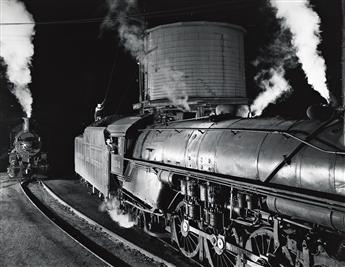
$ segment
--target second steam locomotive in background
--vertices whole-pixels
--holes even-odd
[[[23,118],[24,120],[22,128],[19,132],[14,133],[14,137],[12,141],[11,139],[12,146],[11,150],[9,154],[9,165],[7,169],[7,172],[10,177],[25,177],[34,174],[43,174],[47,172],[48,168],[47,154],[41,151],[42,144],[41,139],[29,126],[29,118]]]

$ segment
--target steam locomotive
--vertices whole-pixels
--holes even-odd
[[[13,143],[13,147],[9,155],[9,165],[7,169],[7,172],[10,178],[19,177],[25,177],[29,176],[33,174],[44,174],[47,172],[48,168],[47,154],[41,151],[42,144],[41,139],[34,131],[30,130],[29,123],[29,118],[23,118],[24,120],[22,130],[17,133],[14,138]]]
[[[75,171],[106,199],[116,199],[124,213],[128,213],[139,226],[150,235],[170,238],[186,257],[193,258],[208,266],[265,266],[336,267],[345,266],[345,150],[342,144],[343,129],[341,113],[321,121],[316,119],[302,120],[285,120],[278,118],[243,118],[236,116],[236,109],[246,101],[242,91],[235,91],[241,88],[242,62],[231,65],[235,59],[241,61],[241,55],[230,53],[230,58],[226,58],[226,49],[241,51],[241,28],[221,23],[186,22],[160,26],[148,31],[145,42],[147,53],[141,67],[144,90],[140,92],[139,114],[128,117],[114,116],[105,118],[86,128],[83,134],[75,138]],[[185,74],[189,68],[194,71],[180,77],[178,85],[171,88],[191,96],[188,100],[189,112],[184,111],[169,103],[168,96],[163,94],[162,86],[169,84],[169,75],[158,71],[168,58],[174,72],[182,66]],[[203,74],[201,60],[214,65]],[[238,83],[227,85],[230,71],[230,80],[238,79]],[[214,77],[210,69],[218,71],[220,75]],[[229,91],[224,91],[224,84],[233,88]],[[195,49],[198,45],[200,52],[195,55]]]

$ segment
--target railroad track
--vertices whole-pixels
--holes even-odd
[[[90,239],[77,229],[58,215],[43,203],[29,188],[29,182],[21,182],[20,184],[23,192],[32,204],[48,219],[71,238],[102,261],[109,266],[130,266],[130,265],[114,255]],[[120,242],[131,249],[137,251],[148,258],[152,259],[154,261],[159,265],[164,265],[170,267],[180,266],[179,262],[175,262],[173,263],[161,258],[158,256],[131,242],[88,217],[83,213],[67,203],[62,199],[47,185],[43,181],[39,180],[38,182],[47,193],[52,198],[73,214],[85,221],[93,228],[105,233],[108,238],[116,242]],[[160,241],[164,247],[168,247],[178,253],[180,253],[178,249],[164,239],[155,238]],[[184,266],[203,266],[202,264],[192,259],[185,258],[185,262]]]
[[[150,258],[159,263],[169,267],[175,267],[176,265],[161,258],[153,254],[131,242],[119,235],[110,230],[102,225],[101,225],[78,210],[70,205],[62,199],[48,186],[44,182],[40,181],[40,183],[45,190],[49,193],[49,195],[69,210],[78,216],[86,221],[91,225],[105,233],[113,240],[119,241],[134,250],[138,251],[142,254],[149,258]],[[178,250],[162,239],[158,239],[162,242],[176,251]],[[202,266],[198,263],[196,261],[197,265]]]
[[[43,204],[31,191],[28,187],[29,182],[21,182],[20,184],[23,192],[28,199],[44,216],[72,239],[80,245],[107,265],[110,266],[120,266],[129,267],[130,265],[111,253],[107,250],[86,236],[77,229],[67,222]]]
[[[151,253],[139,246],[131,242],[100,224],[95,221],[87,216],[83,213],[67,203],[62,199],[47,185],[41,180],[40,183],[47,193],[57,201],[61,204],[79,217],[83,219],[93,226],[107,234],[112,240],[119,241],[132,249],[136,250],[147,257],[150,258],[159,263],[169,267],[173,267],[178,266],[178,264],[172,263],[161,258]],[[160,238],[155,238],[158,240],[166,247],[168,247],[176,252],[180,254],[179,249],[175,247],[170,243],[165,240]],[[194,266],[205,267],[201,263],[193,259],[189,259],[185,258],[185,261],[189,262],[190,266]]]
[[[130,266],[130,265],[114,255],[104,248],[89,238],[69,223],[64,220],[47,206],[28,188],[29,182],[24,181],[20,183],[23,192],[29,200],[43,215],[75,241],[98,258],[108,266]],[[42,180],[38,180],[39,183],[48,194],[52,198],[73,214],[85,221],[93,228],[105,233],[110,240],[123,243],[124,245],[132,250],[137,251],[146,257],[151,259],[159,265],[164,265],[170,267],[180,266],[180,262],[174,259],[173,262],[163,259],[156,255],[135,244],[95,221],[63,200],[47,185]],[[198,266],[202,267],[203,265],[195,260],[184,258],[184,262],[183,266]],[[170,243],[163,239],[157,238],[162,244],[162,246],[167,247],[179,254],[179,250]]]

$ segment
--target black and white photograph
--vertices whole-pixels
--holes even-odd
[[[345,267],[345,0],[52,0],[0,0],[0,267],[77,267],[81,266],[150,267]]]

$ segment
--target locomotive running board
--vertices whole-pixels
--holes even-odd
[[[327,198],[322,198],[304,193],[304,194],[287,190],[282,189],[275,187],[269,187],[266,185],[247,181],[243,181],[243,179],[236,177],[223,177],[219,175],[213,174],[208,173],[176,166],[172,166],[161,163],[146,161],[137,159],[127,158],[123,158],[128,162],[135,165],[147,168],[166,170],[178,175],[190,177],[203,181],[208,182],[212,182],[220,184],[231,187],[236,187],[243,190],[247,192],[278,197],[293,200],[297,198],[301,202],[333,209],[334,210],[342,212],[345,212],[345,201],[339,201]]]

